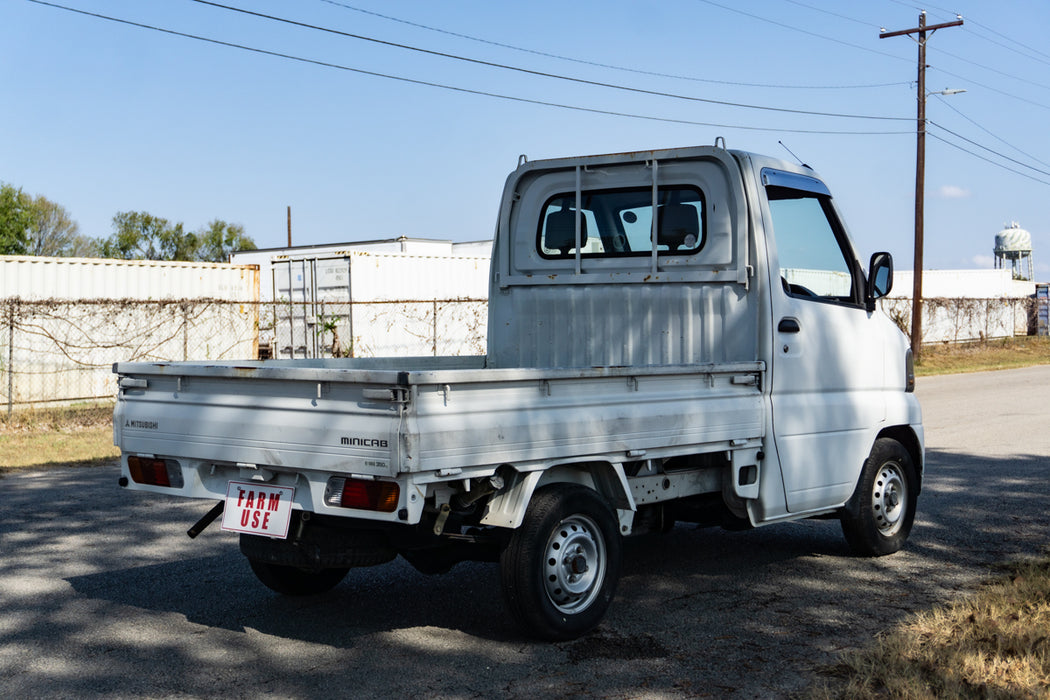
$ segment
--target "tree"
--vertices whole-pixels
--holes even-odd
[[[156,217],[146,212],[118,212],[113,218],[114,233],[100,244],[103,257],[131,260],[136,259],[160,259],[161,235],[170,225],[166,219]]]
[[[180,261],[194,260],[198,246],[196,234],[192,233],[185,233],[182,222],[167,226],[160,234],[161,260]]]
[[[98,253],[98,241],[80,234],[77,222],[73,220],[65,208],[41,195],[37,195],[30,200],[30,217],[28,251],[29,255],[60,257],[88,257]]]
[[[229,253],[235,250],[256,249],[255,243],[245,235],[242,226],[216,219],[205,228],[195,232],[186,232],[182,223],[173,224],[166,219],[154,216],[146,212],[118,212],[113,219],[114,233],[100,244],[100,250],[103,257],[176,261],[207,261],[224,262],[228,260]]]
[[[152,215],[147,212],[129,212],[117,212],[113,219],[114,233],[101,243],[100,250],[103,256],[128,260],[138,259],[157,260],[191,260],[196,249],[196,239],[194,234],[185,234],[182,223],[172,224],[166,219]]]
[[[207,227],[196,234],[198,245],[196,259],[201,261],[218,262],[228,262],[231,253],[242,250],[255,250],[257,246],[253,240],[246,236],[242,225],[229,223],[216,219],[209,223]]]
[[[21,189],[8,184],[0,184],[0,254],[9,255],[23,255],[27,253],[29,242],[29,231],[31,220],[30,208],[31,200]]]

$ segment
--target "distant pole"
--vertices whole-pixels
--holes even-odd
[[[287,245],[289,248],[292,247],[292,232],[291,213],[291,209],[290,204],[287,208]]]
[[[919,27],[891,32],[880,30],[880,39],[905,35],[917,34],[918,54],[917,121],[915,200],[912,320],[911,327],[911,345],[914,359],[918,360],[921,354],[922,322],[922,287],[924,232],[924,199],[926,119],[925,115],[926,95],[925,80],[927,31],[930,37],[937,29],[962,25],[963,21],[960,16],[956,21],[926,26],[926,11],[921,11],[919,18]]]

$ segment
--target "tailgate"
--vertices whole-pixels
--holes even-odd
[[[399,373],[390,371],[293,369],[278,368],[120,363],[114,369],[120,376],[120,395],[114,416],[114,442],[126,453],[173,457],[250,468],[267,467],[389,477],[397,473],[400,403],[390,400],[397,387]]]

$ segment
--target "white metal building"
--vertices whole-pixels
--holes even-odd
[[[965,341],[1028,334],[1030,324],[1029,313],[1037,285],[1032,281],[1014,279],[1010,269],[992,269],[952,270],[926,270],[923,274],[923,308],[922,339],[924,343]],[[896,270],[894,274],[894,283],[889,297],[882,302],[883,308],[906,327],[910,326],[914,273],[909,270]]]

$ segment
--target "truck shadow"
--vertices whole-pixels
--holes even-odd
[[[651,635],[673,648],[676,633],[698,625],[734,640],[747,629],[778,635],[835,634],[846,644],[860,630],[878,631],[915,608],[946,599],[988,574],[987,565],[1012,557],[1037,553],[1045,546],[1050,518],[1050,496],[1044,487],[1050,460],[1041,456],[994,458],[931,451],[916,524],[906,550],[891,557],[868,559],[851,557],[836,521],[804,521],[733,533],[681,523],[668,534],[632,538],[625,541],[623,572],[617,597],[601,629],[610,634],[628,630]],[[222,541],[218,554],[146,566],[110,570],[66,579],[79,595],[147,610],[179,614],[195,624],[235,631],[255,630],[275,636],[347,648],[364,636],[407,628],[434,627],[495,641],[523,639],[506,617],[501,602],[497,565],[464,562],[443,576],[422,576],[401,559],[379,567],[352,570],[343,583],[328,594],[304,598],[284,598],[258,584],[231,538]]]

